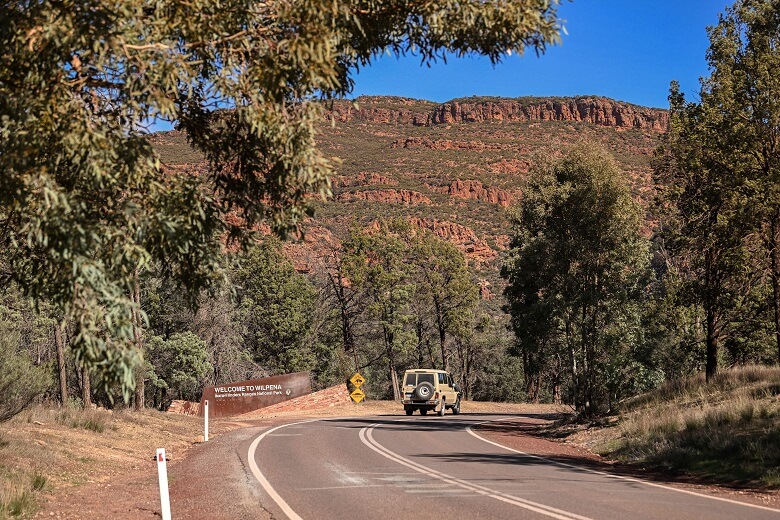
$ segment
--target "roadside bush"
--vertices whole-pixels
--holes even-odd
[[[0,422],[6,421],[20,412],[33,402],[33,400],[47,390],[51,384],[51,380],[49,372],[45,366],[34,366],[31,361],[27,352],[20,348],[20,337],[17,332],[9,330],[0,323]]]
[[[26,478],[20,478],[20,475],[7,475],[0,479],[3,484],[0,488],[0,518],[29,518],[36,509],[36,498],[35,493],[43,490],[47,480],[44,476],[37,474],[28,479]]]
[[[168,340],[158,336],[153,336],[148,343],[147,352],[147,359],[148,363],[147,372],[149,379],[147,398],[153,401],[153,405],[161,409],[165,409],[173,399],[199,400],[203,380],[207,374],[213,371],[205,344],[197,335],[189,332],[173,334]]]

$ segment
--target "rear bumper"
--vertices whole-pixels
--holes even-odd
[[[434,407],[440,404],[440,400],[420,401],[410,400],[404,399],[406,400],[402,400],[402,404],[406,407]]]

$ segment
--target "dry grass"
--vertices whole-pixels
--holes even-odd
[[[75,406],[57,407],[36,406],[27,410],[0,426],[0,518],[30,518],[42,500],[52,500],[62,491],[85,485],[100,483],[132,470],[143,469],[151,461],[157,447],[165,447],[168,455],[173,458],[182,457],[184,452],[201,433],[201,421],[195,418],[151,411],[138,412],[124,411],[115,412],[99,409],[83,410]]]
[[[627,403],[623,414],[614,425],[592,434],[599,438],[592,446],[598,452],[624,461],[695,474],[712,480],[771,488],[780,488],[780,368],[764,367],[747,367],[723,372],[708,385],[699,377],[671,383]]]

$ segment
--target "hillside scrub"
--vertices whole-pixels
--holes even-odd
[[[708,385],[703,375],[666,383],[655,390],[623,402],[624,411],[613,425],[598,433],[599,441],[594,447],[600,454],[633,464],[695,475],[713,481],[780,489],[780,367],[747,366],[720,372]]]

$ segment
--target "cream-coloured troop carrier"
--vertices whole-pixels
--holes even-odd
[[[449,373],[443,370],[429,369],[412,369],[406,371],[403,378],[402,401],[406,414],[411,415],[418,409],[421,415],[425,415],[430,411],[435,411],[439,416],[443,416],[446,409],[450,409],[453,414],[460,414],[461,391],[458,385],[454,383],[453,379]]]

